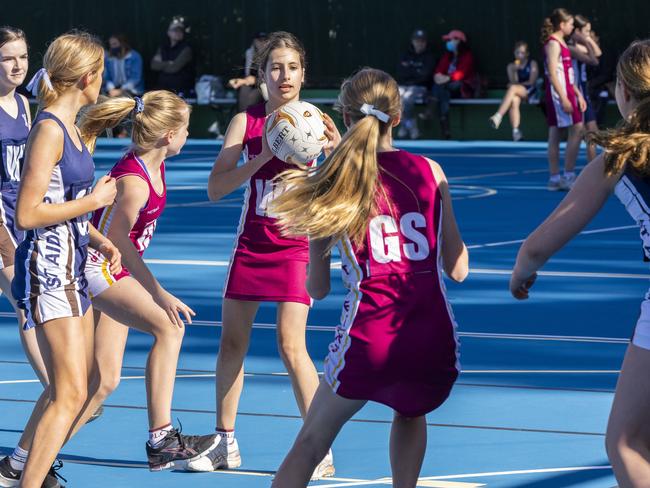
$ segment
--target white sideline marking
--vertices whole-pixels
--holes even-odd
[[[580,232],[578,235],[587,235],[610,232],[614,231],[638,228],[638,225],[628,225],[624,226],[620,226],[589,230]],[[469,249],[475,249],[487,247],[494,247],[507,245],[514,244],[518,244],[523,243],[525,239],[516,239],[518,240],[503,241],[499,241],[490,243],[470,245],[466,247]]]
[[[620,279],[641,279],[646,280],[650,279],[650,274],[615,273],[583,272],[546,271],[538,271],[537,274],[541,276],[566,277],[581,278],[597,278]],[[510,275],[513,270],[503,269],[477,268],[470,268],[470,273],[494,275]]]
[[[591,343],[628,344],[629,338],[600,337],[596,336],[570,336],[554,335],[532,334],[512,334],[481,332],[467,332],[458,332],[458,336],[485,339],[527,340],[536,341],[584,342]],[[221,327],[221,321],[199,320],[194,320],[190,326],[205,327]],[[308,325],[307,330],[315,332],[325,332],[334,334],[334,326]],[[276,324],[268,323],[253,323],[253,329],[276,329]],[[10,312],[0,312],[0,318],[15,318],[14,314]]]
[[[428,487],[446,487],[456,486],[460,488],[462,486],[469,488],[471,486],[486,486],[481,484],[476,485],[471,483],[451,485],[427,484],[422,484],[431,481],[436,481],[456,479],[519,475],[526,474],[554,473],[583,471],[596,470],[611,470],[611,466],[582,466],[580,467],[571,467],[523,470],[492,472],[474,473],[440,476],[435,476],[420,478],[417,486]],[[320,488],[338,488],[378,484],[391,484],[391,478],[383,478],[375,480],[362,480],[346,483],[341,483],[314,485]]]

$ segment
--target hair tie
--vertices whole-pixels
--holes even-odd
[[[366,115],[370,115],[375,117],[382,122],[387,123],[390,119],[389,115],[379,110],[375,109],[373,105],[364,103],[359,110]]]
[[[139,97],[135,96],[134,99],[135,102],[134,113],[136,115],[144,111],[144,104],[143,100]]]
[[[40,68],[34,75],[26,87],[27,90],[30,91],[33,96],[37,96],[38,94],[39,84],[42,79],[47,87],[51,90],[53,90],[53,86],[51,82],[50,76],[45,68]]]

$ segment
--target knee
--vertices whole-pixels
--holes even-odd
[[[297,364],[306,356],[308,356],[305,344],[301,345],[289,340],[278,339],[278,348],[279,354],[283,362],[288,369],[294,369]]]
[[[121,379],[120,373],[119,369],[114,371],[101,371],[99,377],[94,395],[98,399],[103,402],[118,387]]]
[[[76,415],[83,408],[88,396],[88,389],[86,383],[83,381],[72,381],[65,384],[55,386],[51,391],[50,397],[52,401],[52,403],[69,414]]]
[[[650,451],[650,446],[648,440],[648,433],[641,428],[637,428],[633,426],[618,426],[616,427],[609,425],[606,433],[605,444],[607,454],[611,461],[624,460],[630,456],[634,456],[636,460],[640,455],[645,458]]]
[[[294,448],[299,452],[315,466],[325,457],[330,446],[324,437],[311,429],[303,429],[300,432],[295,441]]]
[[[168,342],[176,344],[180,347],[185,333],[185,327],[179,327],[171,322],[166,316],[165,320],[157,322],[157,326],[153,328],[153,334],[156,340]]]
[[[521,103],[521,99],[520,97],[515,95],[512,100],[512,106],[518,109]]]
[[[248,337],[242,336],[238,334],[234,334],[223,332],[219,344],[219,355],[222,356],[235,357],[244,356],[248,349]]]

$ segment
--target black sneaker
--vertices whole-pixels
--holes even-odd
[[[93,414],[86,422],[86,424],[88,424],[94,421],[100,417],[103,414],[104,410],[103,405],[100,405]]]
[[[6,456],[0,460],[0,487],[10,488],[19,486],[22,471],[13,469],[9,461],[9,456]],[[51,468],[41,486],[43,488],[65,488],[65,486],[59,483],[58,479],[68,481],[56,472],[64,465],[60,460],[56,460],[54,465]]]
[[[65,485],[62,485],[58,480],[68,481],[57,472],[63,467],[63,462],[57,458],[54,463],[51,467],[42,485],[41,484],[41,488],[65,488]]]
[[[152,448],[148,441],[146,444],[146,449],[150,471],[158,471],[172,468],[185,469],[188,461],[199,459],[214,448],[218,442],[219,436],[215,434],[198,436],[181,435],[181,430],[173,429],[170,431],[157,448]]]
[[[9,488],[18,486],[20,478],[22,471],[13,469],[9,461],[10,457],[5,455],[0,461],[0,487],[5,487]]]

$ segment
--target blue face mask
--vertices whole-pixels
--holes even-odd
[[[451,52],[455,52],[456,50],[457,45],[455,41],[456,40],[450,40],[446,42],[446,49]]]

